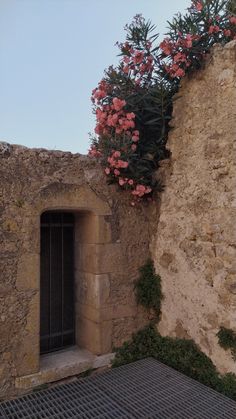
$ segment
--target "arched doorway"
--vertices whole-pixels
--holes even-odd
[[[75,342],[75,314],[74,291],[74,228],[75,222],[73,213],[62,211],[46,211],[41,216],[41,224],[40,228],[41,232],[40,247],[40,354],[55,351],[74,344]]]

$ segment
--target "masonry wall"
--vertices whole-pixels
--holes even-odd
[[[77,344],[96,354],[107,353],[131,337],[132,333],[144,326],[148,320],[144,311],[136,305],[133,286],[138,274],[138,268],[145,263],[151,252],[157,272],[161,275],[164,297],[159,331],[164,335],[192,338],[211,359],[222,372],[231,371],[236,373],[236,365],[229,352],[222,349],[218,344],[216,335],[221,325],[236,330],[236,96],[236,42],[232,42],[223,47],[216,46],[204,69],[184,81],[174,108],[173,129],[170,134],[169,145],[172,155],[169,161],[163,162],[162,173],[166,187],[161,196],[161,206],[159,214],[159,201],[155,205],[130,207],[130,197],[117,190],[115,186],[108,186],[98,164],[85,156],[63,152],[34,149],[0,143],[0,400],[18,393],[17,383],[22,377],[40,371],[39,341],[40,253],[40,216],[44,211],[56,209],[73,211],[76,218],[76,322]]]
[[[0,337],[0,398],[10,397],[18,392],[17,385],[21,377],[40,371],[39,340],[40,286],[40,216],[44,211],[56,209],[74,211],[80,229],[76,235],[76,323],[77,345],[87,349],[96,355],[111,352],[114,346],[118,346],[147,321],[144,312],[136,306],[133,287],[138,275],[138,269],[146,260],[149,255],[149,215],[154,209],[130,207],[130,197],[117,191],[116,187],[106,185],[105,177],[97,163],[84,156],[64,152],[33,149],[0,143]]]
[[[158,329],[164,335],[192,338],[211,359],[222,372],[236,372],[236,365],[230,353],[219,346],[216,335],[221,325],[236,331],[236,40],[223,47],[215,46],[205,69],[185,80],[174,105],[173,131],[171,131],[168,145],[172,153],[170,161],[163,164],[166,188],[161,198],[160,218],[156,221],[157,230],[152,241],[152,251],[157,272],[161,275],[164,295],[161,321]]]

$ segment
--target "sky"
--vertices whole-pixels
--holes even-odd
[[[50,149],[57,149],[85,154],[89,147],[89,132],[93,133],[95,122],[90,99],[91,93],[103,76],[104,69],[118,62],[116,42],[125,40],[124,26],[131,21],[133,16],[139,13],[156,25],[161,39],[166,31],[167,20],[171,20],[175,13],[184,11],[190,4],[190,0],[40,0],[0,0],[0,140],[29,147],[40,147]]]

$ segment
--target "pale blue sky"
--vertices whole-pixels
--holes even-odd
[[[133,16],[139,13],[157,25],[158,32],[162,34],[166,32],[166,21],[179,11],[183,12],[190,4],[191,0],[33,0],[0,0],[0,140],[32,147],[40,147],[86,153],[89,145],[88,132],[94,130],[94,119],[90,100],[91,92],[103,75],[103,70],[110,65],[116,63],[118,50],[114,45],[116,41],[124,41],[124,25],[130,22]]]

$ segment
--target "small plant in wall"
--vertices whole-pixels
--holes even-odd
[[[154,313],[156,320],[159,320],[160,315],[161,311],[161,301],[163,297],[161,289],[161,280],[160,276],[155,273],[154,265],[152,260],[148,260],[146,264],[140,268],[140,275],[139,279],[135,282],[135,288],[137,303],[141,305],[150,311]]]
[[[236,37],[236,20],[234,2],[221,0],[193,0],[185,16],[178,14],[169,25],[169,30],[163,41],[159,42],[154,26],[140,15],[135,16],[134,20],[126,28],[126,40],[122,43],[117,43],[120,53],[120,61],[117,67],[111,66],[106,70],[104,76],[92,93],[92,100],[97,123],[94,137],[89,151],[89,155],[100,160],[109,182],[118,184],[121,189],[129,191],[132,196],[132,204],[144,200],[152,200],[154,192],[162,189],[157,173],[161,161],[169,157],[170,153],[166,146],[172,112],[173,95],[178,91],[181,79],[187,74],[199,69],[207,56],[212,46],[216,43],[225,44]]]
[[[235,332],[231,329],[226,328],[222,326],[217,334],[219,345],[223,348],[227,350],[228,349],[230,349],[233,359],[236,361],[236,332]]]

